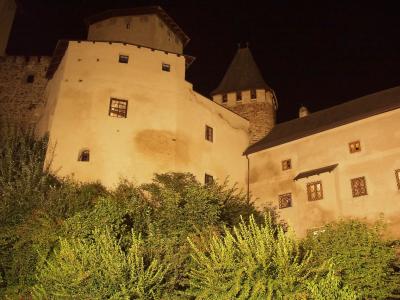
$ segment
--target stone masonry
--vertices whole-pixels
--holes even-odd
[[[48,81],[46,77],[47,69],[50,63],[51,57],[45,56],[38,57],[38,56],[31,57],[17,56],[0,57],[0,115],[13,122],[20,124],[31,126],[35,124],[39,118],[44,105],[43,101],[45,88]]]

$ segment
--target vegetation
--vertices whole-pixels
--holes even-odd
[[[392,242],[386,241],[382,235],[384,228],[379,224],[371,226],[359,221],[343,221],[328,225],[318,235],[311,235],[301,241],[296,240],[291,232],[279,224],[276,212],[270,208],[263,212],[257,211],[252,203],[238,190],[227,183],[205,186],[196,181],[194,175],[179,173],[156,174],[152,182],[139,186],[123,181],[111,192],[98,183],[77,183],[67,178],[58,178],[50,174],[45,165],[46,139],[36,140],[31,132],[0,124],[0,298],[11,299],[37,298],[42,299],[288,299],[383,299],[398,296],[399,276]]]

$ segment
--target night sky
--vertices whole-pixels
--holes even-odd
[[[248,43],[265,80],[276,92],[279,104],[278,123],[295,118],[301,104],[307,106],[311,112],[319,110],[374,92],[400,85],[400,8],[388,1],[350,1],[335,1],[330,4],[326,1],[270,1],[179,1],[132,1],[115,0],[111,1],[77,0],[19,0],[19,9],[17,13],[8,49],[8,54],[35,55],[52,55],[57,39],[85,39],[87,31],[83,18],[106,9],[154,5],[161,5],[191,39],[184,52],[189,55],[196,56],[196,60],[187,72],[187,80],[193,84],[195,90],[206,96],[218,85],[235,53],[239,43]]]

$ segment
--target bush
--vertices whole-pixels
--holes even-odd
[[[347,220],[326,225],[316,234],[310,234],[304,242],[305,249],[313,252],[313,257],[312,261],[314,265],[319,265],[325,261],[331,259],[335,273],[342,278],[343,282],[351,288],[358,292],[363,299],[384,299],[394,296],[393,293],[399,285],[399,274],[392,268],[396,258],[394,248],[389,245],[388,241],[382,238],[382,233],[384,229],[381,221],[372,226],[357,220]]]

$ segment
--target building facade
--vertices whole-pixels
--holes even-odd
[[[88,39],[79,41],[60,40],[52,57],[39,57],[29,58],[5,56],[0,61],[0,106],[3,115],[22,123],[35,124],[37,135],[49,134],[49,146],[45,161],[51,164],[51,170],[59,176],[70,176],[80,181],[100,181],[112,189],[122,178],[138,183],[147,182],[158,172],[192,172],[200,182],[223,181],[227,178],[254,196],[257,206],[273,205],[300,236],[338,218],[353,217],[375,220],[383,213],[393,234],[400,236],[400,131],[400,87],[370,95],[321,111],[310,114],[305,107],[301,107],[298,119],[276,125],[277,98],[274,91],[264,80],[248,47],[239,48],[222,81],[212,93],[212,100],[195,92],[191,84],[185,80],[185,72],[194,59],[182,51],[189,39],[179,26],[159,6],[123,10],[112,10],[88,18]]]

